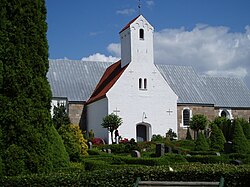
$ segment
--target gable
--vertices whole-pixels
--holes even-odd
[[[119,78],[126,68],[128,66],[123,66],[125,67],[121,68],[121,62],[119,59],[119,61],[113,64],[109,67],[107,69],[100,80],[95,89],[89,100],[88,99],[87,104],[89,104],[93,102],[101,99],[107,96],[106,95],[106,94],[109,90],[115,83]]]

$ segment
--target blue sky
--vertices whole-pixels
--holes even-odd
[[[141,0],[141,12],[146,19],[154,26],[155,30],[154,41],[155,63],[161,63],[181,65],[191,65],[197,69],[201,74],[217,76],[235,76],[243,78],[250,88],[250,0]],[[128,22],[138,15],[138,0],[75,0],[71,1],[67,0],[46,0],[47,10],[49,53],[51,59],[59,59],[66,58],[71,59],[96,60],[107,61],[116,60],[120,57],[119,32]]]

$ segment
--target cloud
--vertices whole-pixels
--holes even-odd
[[[108,52],[109,52],[116,57],[120,58],[121,54],[121,48],[120,43],[113,43],[109,44],[107,48]]]
[[[92,55],[91,55],[88,57],[84,57],[80,60],[87,61],[94,61],[109,62],[115,62],[119,60],[119,58],[111,56],[105,56],[104,54],[96,53]]]
[[[191,65],[199,72],[205,74],[216,76],[235,76],[248,79],[250,87],[250,80],[249,76],[250,70],[250,26],[245,26],[245,32],[241,33],[236,33],[230,32],[230,28],[221,26],[217,27],[213,27],[202,24],[198,24],[190,31],[184,29],[186,28],[172,29],[165,29],[158,32],[155,32],[154,39],[155,62],[162,64]]]
[[[146,1],[146,4],[149,6],[153,6],[154,5],[154,1],[153,0],[150,0]]]
[[[135,13],[135,10],[131,8],[129,9],[117,10],[116,12],[117,14],[126,15],[131,15]]]

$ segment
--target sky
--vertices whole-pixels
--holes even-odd
[[[250,0],[141,0],[141,9],[137,8],[140,0],[46,0],[48,30],[47,35],[49,46],[49,59],[56,59],[86,60],[93,61],[117,61],[120,57],[120,43],[119,32],[124,26],[141,13],[149,22],[154,28],[154,60],[156,64],[164,64],[193,66],[200,75],[216,76],[237,77],[242,78],[250,89]]]

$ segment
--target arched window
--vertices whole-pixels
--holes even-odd
[[[144,40],[144,31],[145,30],[141,29],[139,31],[139,39]]]
[[[144,78],[144,89],[147,89],[147,80],[148,79]]]
[[[142,80],[143,79],[139,78],[139,89],[142,89]]]
[[[190,110],[188,109],[184,109],[183,112],[183,126],[189,126],[190,120]]]
[[[226,111],[224,111],[224,109],[221,113],[221,117],[225,117],[226,119],[227,115]]]

